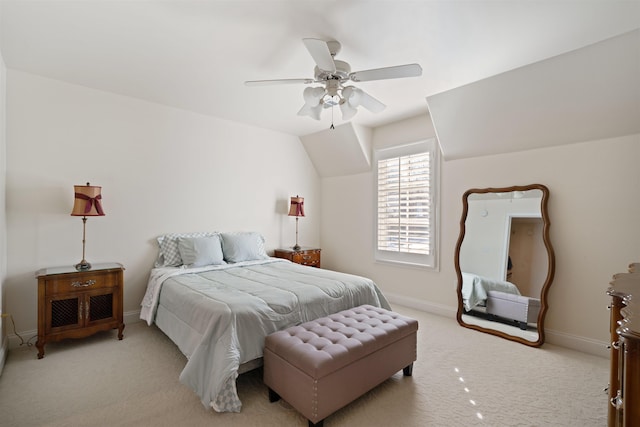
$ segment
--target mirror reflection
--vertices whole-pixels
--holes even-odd
[[[539,183],[534,185],[468,190],[463,197],[463,212],[460,237],[456,249],[456,269],[458,276],[458,294],[459,298],[458,321],[463,326],[500,336],[532,346],[540,346],[544,340],[544,316],[546,312],[546,294],[554,273],[554,257],[548,234],[549,223],[546,205],[549,190]]]

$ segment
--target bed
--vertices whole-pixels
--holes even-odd
[[[479,307],[485,307],[489,291],[499,291],[509,294],[520,295],[520,292],[516,285],[511,282],[493,279],[466,272],[462,272],[462,295],[465,312],[471,311]]]
[[[241,404],[236,388],[236,379],[240,373],[260,366],[265,338],[270,333],[343,310],[365,304],[390,309],[389,303],[374,282],[364,277],[299,265],[283,259],[269,257],[264,250],[264,240],[259,233],[193,233],[184,235],[172,234],[159,237],[160,255],[151,273],[142,303],[141,318],[150,325],[155,324],[175,343],[188,360],[180,376],[180,381],[194,390],[204,405],[220,412],[240,412]]]

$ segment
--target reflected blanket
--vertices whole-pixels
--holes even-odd
[[[463,285],[462,288],[462,294],[465,311],[469,311],[479,304],[484,304],[487,298],[487,293],[490,289],[513,294],[520,295],[520,292],[516,285],[508,281],[496,280],[470,273],[462,272]]]

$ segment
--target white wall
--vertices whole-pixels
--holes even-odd
[[[5,310],[13,314],[18,331],[35,332],[37,299],[35,271],[46,266],[72,265],[80,261],[82,253],[82,223],[80,218],[70,216],[73,200],[73,185],[88,182],[102,186],[104,217],[90,217],[87,222],[86,257],[89,262],[122,262],[125,266],[124,311],[132,317],[139,307],[157,251],[154,237],[167,232],[256,230],[265,236],[267,249],[293,245],[295,238],[295,221],[287,216],[289,196],[298,194],[305,197],[306,217],[300,221],[300,242],[307,246],[319,244],[320,190],[319,178],[298,138],[291,136],[48,79],[9,69],[7,80],[7,199],[8,253]]]
[[[6,240],[7,231],[6,222],[5,199],[6,165],[6,77],[7,71],[1,52],[0,54],[0,313],[4,313],[4,300],[5,288],[4,284],[7,273],[7,253]],[[2,371],[7,352],[7,335],[6,324],[0,316],[0,374]]]
[[[404,268],[373,263],[373,207],[374,186],[372,173],[324,179],[322,183],[323,209],[322,239],[323,266],[368,276],[378,283],[393,301],[453,316],[457,307],[456,280],[453,258],[459,230],[463,193],[470,188],[499,187],[540,183],[550,188],[549,208],[551,240],[556,253],[556,276],[549,293],[550,307],[546,323],[549,341],[604,354],[604,343],[608,341],[609,325],[606,290],[612,274],[626,270],[628,263],[640,260],[640,230],[637,226],[640,210],[638,191],[640,176],[637,160],[640,156],[640,134],[612,139],[593,141],[527,151],[443,162],[441,174],[440,235],[440,271]],[[387,146],[394,140],[401,143],[434,136],[427,117],[374,130],[374,147]],[[354,206],[346,213],[343,206]]]
[[[307,217],[300,221],[300,243],[306,246],[322,244],[324,267],[371,276],[394,301],[453,316],[457,302],[453,257],[462,206],[461,198],[466,189],[542,183],[550,188],[551,237],[556,253],[557,275],[549,294],[550,308],[547,320],[550,342],[569,339],[588,350],[607,342],[608,322],[606,288],[612,274],[626,269],[627,264],[640,258],[640,236],[636,223],[640,210],[637,188],[640,172],[636,164],[640,154],[640,135],[506,154],[442,162],[439,249],[439,271],[373,263],[373,176],[370,172],[320,181],[298,138],[9,70],[7,74],[6,215],[8,235],[4,311],[13,313],[19,332],[36,332],[36,270],[42,267],[77,263],[81,257],[81,220],[69,215],[72,204],[72,185],[87,182],[102,186],[106,216],[87,220],[87,259],[91,262],[119,261],[126,265],[125,312],[136,313],[156,251],[154,237],[165,232],[205,230],[259,230],[266,236],[268,249],[289,245],[294,241],[294,221],[286,216],[289,195],[304,195]],[[422,116],[374,129],[372,141],[377,148],[436,136],[428,116]]]

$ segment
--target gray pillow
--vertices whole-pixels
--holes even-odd
[[[200,237],[216,235],[216,232],[196,232],[192,233],[172,233],[159,236],[157,239],[160,249],[158,259],[156,260],[155,267],[175,267],[183,264],[178,248],[178,239],[182,237]]]
[[[225,261],[232,263],[255,260],[265,259],[269,258],[265,251],[264,244],[264,238],[260,233],[254,232],[238,232],[236,233],[221,233],[222,245]]]
[[[178,243],[178,248],[183,264],[188,267],[200,267],[210,265],[215,265],[226,264],[223,258],[223,254],[219,235],[215,235],[202,237],[180,237],[177,239]]]

